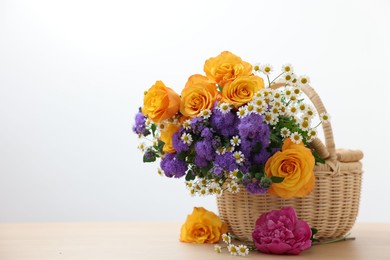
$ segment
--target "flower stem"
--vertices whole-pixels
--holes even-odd
[[[350,234],[347,234],[346,236],[339,238],[331,240],[323,241],[324,242],[319,241],[317,242],[313,242],[312,245],[320,245],[333,243],[338,242],[351,240],[355,240],[357,238],[353,237],[349,237]]]
[[[279,77],[285,73],[286,72],[282,72],[282,73],[275,77],[269,84],[270,86],[273,82],[274,83],[275,80],[279,78]]]

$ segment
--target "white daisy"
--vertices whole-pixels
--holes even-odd
[[[261,96],[264,98],[272,98],[273,94],[273,92],[271,88],[264,88],[260,90]]]
[[[266,104],[263,98],[261,97],[262,98],[258,98],[253,101],[253,104],[257,107],[262,107],[266,105]]]
[[[189,192],[191,196],[195,196],[196,192],[197,191],[193,188],[189,189]]]
[[[235,257],[238,253],[238,250],[236,246],[232,244],[229,244],[227,247],[228,250],[231,255],[235,255]]]
[[[158,125],[159,130],[161,131],[165,131],[167,126],[166,123],[162,122]]]
[[[234,146],[229,146],[224,148],[224,153],[229,152],[233,152],[235,148]]]
[[[308,105],[307,104],[306,113],[309,117],[314,117],[316,115],[316,111],[312,106]]]
[[[207,195],[207,191],[205,187],[202,187],[199,191],[200,196],[204,196]]]
[[[296,87],[295,86],[292,90],[293,94],[297,96],[299,96],[302,92],[300,88]]]
[[[289,137],[291,133],[289,129],[285,127],[282,128],[280,133],[283,138],[285,138]]]
[[[271,108],[270,111],[273,115],[275,117],[277,117],[279,115],[279,111],[280,112],[278,107],[275,106]]]
[[[231,237],[227,234],[223,234],[222,237],[222,241],[227,244],[230,244],[231,242]]]
[[[238,119],[239,117],[240,119],[245,117],[247,115],[247,111],[246,111],[245,107],[240,107],[237,112]]]
[[[231,106],[227,103],[223,102],[218,105],[218,110],[221,111],[222,114],[226,114],[226,113],[230,112],[231,108]]]
[[[185,133],[181,136],[180,140],[181,139],[183,143],[190,145],[191,145],[192,141],[193,141],[192,137],[189,133]]]
[[[285,83],[290,84],[292,81],[294,77],[293,78],[293,74],[289,73],[287,73],[283,75],[282,78]]]
[[[305,131],[309,130],[310,124],[311,123],[307,120],[302,120],[300,123],[300,128],[304,131]]]
[[[182,125],[185,130],[190,130],[191,128],[191,120],[189,119],[187,120],[185,120]]]
[[[279,103],[282,97],[281,92],[279,91],[274,91],[273,96],[274,97],[274,101],[279,101]]]
[[[215,187],[213,188],[214,190],[214,194],[218,197],[222,196],[223,192],[221,188],[219,187]]]
[[[294,71],[292,65],[290,64],[284,64],[282,67],[282,72],[288,73],[292,73]]]
[[[249,250],[247,246],[245,245],[239,245],[237,249],[238,253],[238,255],[243,256],[245,256],[249,254]]]
[[[141,152],[145,152],[146,146],[147,145],[143,142],[138,145],[138,148]]]
[[[230,142],[232,146],[239,146],[241,144],[241,140],[237,134],[236,136],[233,136],[230,141]]]
[[[245,159],[244,153],[243,155],[241,151],[237,151],[233,153],[233,155],[235,159],[237,164],[241,164]]]
[[[216,246],[215,244],[214,249],[217,253],[221,253],[222,251],[222,250],[221,246],[217,245]]]
[[[255,109],[254,113],[259,114],[263,114],[261,113],[265,112],[265,108],[267,107],[263,106],[257,106]]]
[[[248,115],[255,111],[255,107],[254,103],[250,102],[252,103],[248,103],[245,107],[247,114]]]
[[[261,70],[263,73],[268,75],[273,71],[273,67],[269,64],[266,64],[261,66]]]
[[[256,74],[260,73],[261,71],[261,67],[260,63],[255,63],[254,65],[253,63],[252,70],[253,68],[253,73]]]
[[[297,132],[295,132],[291,134],[290,137],[291,141],[296,144],[299,144],[302,140],[302,135]]]
[[[322,123],[329,123],[330,121],[330,115],[328,113],[324,112],[320,114],[320,119]]]
[[[264,120],[267,124],[271,124],[272,121],[273,123],[274,118],[274,114],[270,112],[268,112],[264,113],[263,121]]]
[[[225,153],[225,151],[224,147],[220,147],[216,149],[216,153],[219,155],[221,155]]]
[[[304,75],[303,75],[299,77],[297,81],[298,84],[301,85],[306,85],[310,83],[310,78],[308,76]]]
[[[240,189],[239,188],[238,184],[236,182],[232,182],[227,185],[227,190],[232,193],[238,193]]]
[[[304,103],[299,103],[298,106],[299,111],[303,113],[305,113],[307,110],[307,105]]]
[[[308,131],[308,135],[311,137],[317,137],[318,133],[316,129],[311,129]]]
[[[239,170],[237,169],[234,170],[229,172],[229,177],[232,179],[237,179],[237,175]]]
[[[297,113],[298,113],[298,108],[296,106],[292,106],[289,108],[289,112],[294,115]]]
[[[297,101],[298,98],[297,97],[295,94],[291,94],[289,97],[290,100],[293,101]]]
[[[193,186],[193,182],[191,179],[190,181],[186,181],[185,183],[187,188],[192,188]]]
[[[205,110],[201,110],[200,115],[202,117],[206,119],[210,117],[211,115],[211,110],[207,109],[203,109]]]

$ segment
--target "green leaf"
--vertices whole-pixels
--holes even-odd
[[[157,149],[159,153],[162,153],[163,149],[163,148],[165,144],[163,141],[159,140],[158,139]]]
[[[258,180],[260,180],[263,175],[264,174],[260,172],[256,172],[258,173],[255,173],[255,178]]]
[[[222,85],[221,87],[219,84],[217,89],[218,89],[221,93],[223,89]]]
[[[146,155],[143,156],[143,161],[144,163],[148,162],[152,162],[156,161],[156,156],[154,153],[153,156],[149,157],[151,158],[146,157]]]
[[[236,177],[241,180],[243,176],[243,175],[242,171],[238,170]]]
[[[311,238],[312,242],[319,242],[319,241],[315,236],[318,231],[316,228],[311,228],[312,234],[310,240]]]
[[[284,177],[273,176],[270,178],[273,183],[281,183],[284,179]]]
[[[155,132],[157,128],[157,125],[153,123],[152,122],[151,127],[153,137],[155,137]]]
[[[319,156],[319,154],[314,150],[312,150],[312,153],[315,159],[315,163],[319,163],[324,164],[325,162],[325,160]]]
[[[190,171],[186,174],[185,179],[186,181],[190,181],[195,179],[195,176],[192,171]]]
[[[185,160],[187,156],[187,152],[184,151],[182,152],[178,154],[177,153],[177,158],[180,160],[185,161]]]

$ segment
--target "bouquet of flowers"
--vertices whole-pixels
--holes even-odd
[[[143,142],[138,147],[143,153],[143,162],[151,162],[161,159],[159,173],[169,177],[184,178],[191,195],[207,195],[214,194],[220,197],[224,191],[236,193],[244,187],[249,193],[260,194],[268,193],[284,198],[307,196],[313,189],[315,180],[313,168],[316,162],[323,162],[316,152],[307,145],[317,137],[317,127],[329,121],[329,115],[323,112],[318,118],[312,105],[306,102],[302,96],[301,86],[309,83],[309,77],[296,75],[293,68],[290,64],[283,65],[278,75],[272,78],[273,68],[270,64],[250,64],[227,50],[205,61],[204,68],[205,75],[197,74],[190,76],[180,95],[159,80],[144,93],[144,101],[135,118],[134,132],[150,144]],[[273,89],[274,85],[283,83],[281,88]]]

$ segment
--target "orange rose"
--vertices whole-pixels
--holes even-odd
[[[180,126],[176,124],[166,124],[164,129],[161,129],[161,133],[160,140],[164,142],[165,143],[163,149],[163,151],[167,153],[171,153],[175,152],[175,150],[172,145],[172,135],[181,128],[180,127]]]
[[[315,160],[309,148],[306,148],[303,143],[297,144],[293,143],[289,138],[285,139],[282,147],[282,151],[275,153],[266,163],[265,168],[265,172],[268,177],[275,176],[280,177],[284,177],[283,181],[279,183],[273,183],[268,191],[271,194],[284,198],[289,198],[294,196],[299,197],[303,197],[309,194],[314,188],[315,181],[314,170]]]
[[[244,61],[239,57],[227,51],[225,51],[216,57],[213,57],[207,60],[204,65],[204,71],[209,79],[214,81],[221,86],[225,86],[226,83],[232,81],[240,76],[249,76],[252,72],[252,65]]]
[[[227,225],[223,223],[217,215],[210,211],[208,211],[202,207],[194,207],[192,214],[187,216],[186,222],[182,226],[180,236],[180,242],[199,243],[217,243],[221,238],[222,234],[227,233]]]
[[[142,113],[154,122],[158,123],[164,120],[172,117],[178,112],[180,103],[180,98],[178,94],[174,92],[171,88],[166,87],[162,81],[156,81],[155,85],[152,86],[147,92],[144,97],[144,105],[142,109]]]
[[[233,81],[224,86],[222,93],[222,101],[232,104],[236,107],[242,106],[246,103],[251,101],[256,92],[264,88],[264,82],[262,78],[257,76],[243,76],[237,78]]]
[[[186,84],[186,85],[181,94],[180,112],[185,116],[189,117],[193,117],[199,115],[201,111],[207,109],[211,110],[212,109],[217,98],[218,94],[215,83],[210,82],[208,78],[201,75],[197,74],[191,76]]]

